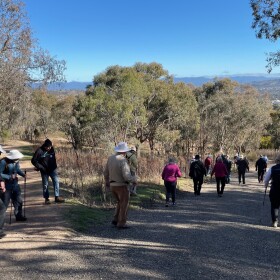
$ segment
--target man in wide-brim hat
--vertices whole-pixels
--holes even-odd
[[[112,223],[115,227],[116,225],[118,229],[124,229],[128,228],[126,223],[127,219],[127,213],[129,201],[129,182],[136,184],[136,177],[131,175],[130,168],[126,158],[126,154],[130,149],[126,142],[120,142],[114,149],[116,153],[109,157],[105,168],[104,174],[107,190],[109,187],[117,201],[117,204],[115,214]]]
[[[19,159],[23,158],[24,156],[22,153],[14,149],[7,153],[5,157],[0,161],[0,176],[4,179],[5,183],[6,190],[4,194],[4,202],[7,209],[8,206],[11,199],[14,207],[14,213],[17,221],[26,221],[26,217],[23,216],[22,211],[23,201],[22,201],[20,185],[18,183],[18,179],[17,174],[25,178],[25,173],[20,169]]]

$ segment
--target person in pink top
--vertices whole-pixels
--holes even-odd
[[[211,179],[214,173],[215,175],[217,187],[217,193],[219,197],[222,197],[225,186],[225,180],[228,173],[227,169],[224,163],[223,162],[222,157],[219,156],[217,159],[216,163],[211,173]]]
[[[182,174],[177,164],[176,165],[176,160],[173,158],[169,158],[168,163],[164,168],[162,172],[162,179],[164,180],[164,184],[166,188],[166,202],[165,206],[168,207],[169,205],[170,195],[172,199],[172,205],[175,206],[175,198],[177,181],[177,177],[181,177],[183,175]]]

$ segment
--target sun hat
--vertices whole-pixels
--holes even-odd
[[[130,149],[131,150],[136,152],[136,147],[135,146],[131,146]]]
[[[0,144],[0,153],[6,153],[6,152],[2,147]]]
[[[10,150],[10,151],[6,156],[7,158],[12,160],[19,159],[25,156],[20,152],[17,150]]]
[[[114,148],[115,152],[126,152],[130,151],[130,149],[127,144],[126,142],[119,142],[117,146]]]

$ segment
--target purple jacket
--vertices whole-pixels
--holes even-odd
[[[211,175],[212,177],[215,172],[215,177],[219,177],[218,178],[227,176],[228,174],[227,169],[224,163],[222,162],[217,162],[214,167],[211,173]]]
[[[177,164],[172,163],[168,163],[164,168],[162,172],[162,178],[164,181],[173,182],[177,181],[177,177],[181,177],[182,175],[180,170]]]

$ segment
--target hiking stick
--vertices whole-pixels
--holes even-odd
[[[24,182],[24,194],[23,209],[23,215],[25,218],[25,211],[26,205],[25,207],[26,201],[26,168],[24,172],[25,173]]]

